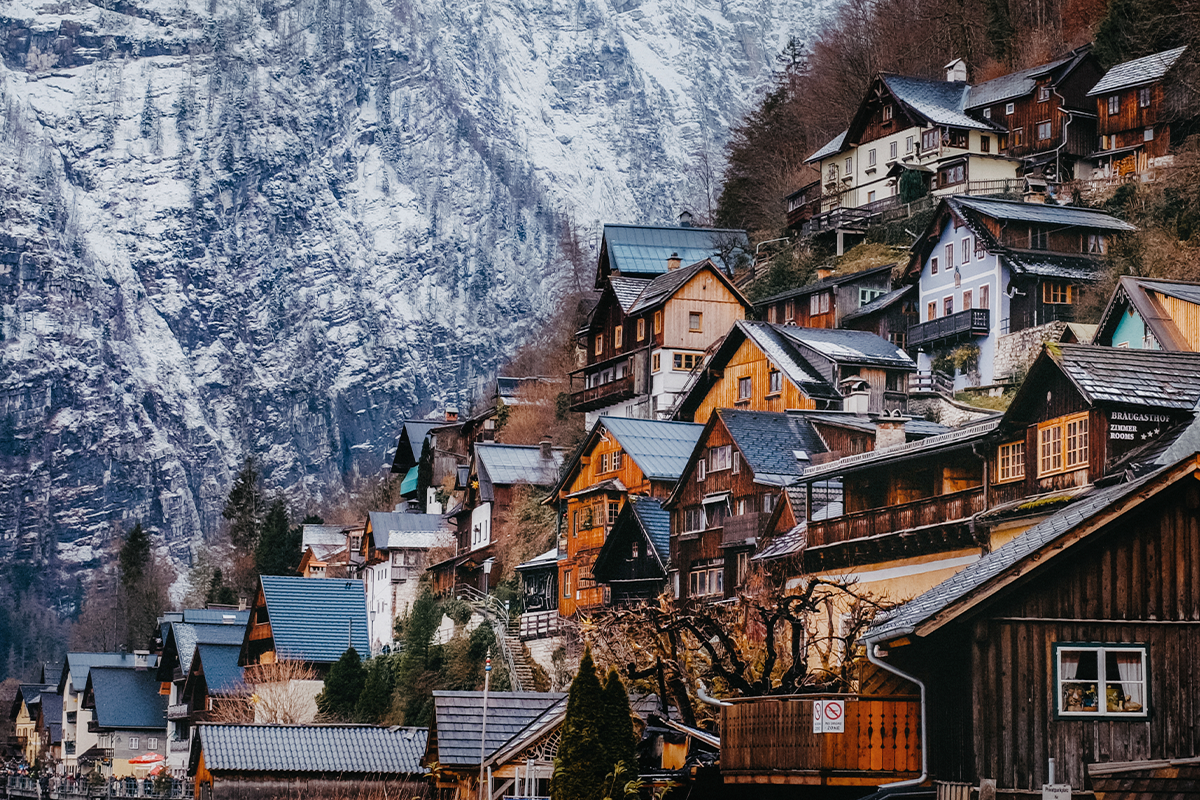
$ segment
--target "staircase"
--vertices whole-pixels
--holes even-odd
[[[500,650],[500,656],[507,666],[512,682],[512,691],[533,691],[535,683],[532,661],[519,636],[519,625],[512,621],[507,605],[494,597],[483,593],[471,586],[460,584],[455,587],[455,593],[458,598],[467,602],[486,619],[491,626]]]

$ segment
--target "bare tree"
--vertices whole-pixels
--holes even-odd
[[[282,660],[272,663],[245,667],[242,683],[233,693],[215,700],[209,717],[213,722],[272,724],[298,724],[312,721],[316,710],[314,699],[321,678],[310,665],[298,660]]]

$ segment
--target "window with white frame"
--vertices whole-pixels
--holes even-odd
[[[777,495],[768,492],[762,495],[762,512],[768,514],[774,511],[777,500]]]
[[[133,736],[128,738],[128,750],[140,750],[140,741],[139,737]]]
[[[1051,92],[1049,86],[1039,86],[1037,92],[1037,98],[1038,102],[1045,102],[1049,100]]]
[[[961,247],[960,259],[960,263],[965,265],[965,264],[969,263],[971,250],[969,237],[962,238],[960,243]]]
[[[714,472],[731,468],[731,455],[732,449],[731,445],[722,445],[709,448],[709,471]]]
[[[983,309],[990,309],[990,285],[986,284],[979,287],[978,296],[978,308]]]
[[[983,111],[983,117],[986,119],[991,119],[991,108],[985,108]]]
[[[810,315],[815,315],[828,313],[830,309],[830,292],[819,292],[810,295]]]
[[[889,157],[892,161],[898,158],[898,142],[892,141],[889,146]]]
[[[1056,682],[1056,714],[1061,717],[1146,717],[1148,713],[1147,679],[1148,669],[1148,648],[1141,644],[1055,643],[1053,647]]]
[[[1052,134],[1052,125],[1050,121],[1042,121],[1037,124],[1036,131],[1038,140],[1041,141],[1050,139]]]
[[[885,104],[882,108],[882,117],[883,121],[890,121],[893,117],[893,106],[890,104]]]
[[[1154,127],[1148,127],[1144,129],[1143,137],[1144,141],[1152,141],[1154,138]]]
[[[876,149],[873,148],[868,151],[868,167],[875,167],[877,162],[876,161]]]
[[[563,598],[569,598],[573,597],[572,577],[573,577],[571,570],[565,570],[563,574]]]
[[[681,518],[682,526],[680,533],[686,533],[703,531],[705,527],[704,520],[704,514],[702,506],[693,506],[683,509]]]
[[[1012,115],[1015,111],[1015,103],[1010,102],[1005,105],[1005,115]]]
[[[154,737],[149,737],[147,740],[147,746],[149,750],[158,750],[158,739]]]
[[[1089,254],[1106,254],[1106,237],[1102,234],[1089,234],[1088,239],[1088,250]]]
[[[706,475],[706,462],[704,459],[700,459],[697,463],[696,468],[696,478],[697,482],[704,482]]]
[[[610,528],[614,524],[619,513],[620,506],[618,501],[611,501],[607,501],[607,523]]]
[[[887,292],[882,289],[859,289],[859,306],[861,307],[866,305]]]
[[[906,154],[913,152],[914,146],[914,141],[915,141],[913,136],[908,136],[906,139]]]
[[[852,172],[852,168],[853,162],[852,158],[847,157],[844,164],[845,168],[845,175],[850,176]]]

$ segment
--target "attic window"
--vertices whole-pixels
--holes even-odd
[[[884,122],[889,121],[893,119],[893,107],[890,103],[883,106],[882,113],[882,118]]]
[[[983,111],[983,117],[986,119],[991,119],[991,108],[984,108]]]
[[[1150,106],[1151,102],[1151,91],[1150,87],[1142,87],[1138,93],[1138,104],[1140,108],[1146,108]]]
[[[1006,103],[1005,110],[1005,115],[1012,115],[1015,111],[1015,104],[1011,102]]]
[[[768,394],[772,395],[781,393],[782,387],[781,371],[771,369],[768,374],[769,382],[769,389]]]
[[[637,319],[637,339],[639,342],[644,340],[646,335],[646,321],[644,317]]]
[[[1038,102],[1045,102],[1049,101],[1051,92],[1049,86],[1038,86],[1037,98]]]

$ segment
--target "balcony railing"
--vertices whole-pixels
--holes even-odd
[[[921,764],[920,711],[918,699],[910,697],[864,697],[849,695],[805,695],[797,696],[752,698],[734,701],[721,709],[721,771],[727,783],[769,783],[823,785],[868,786],[919,775]],[[845,700],[845,733],[813,733],[813,701],[825,699]]]
[[[979,487],[902,504],[851,513],[825,520],[808,521],[807,543],[812,547],[871,537],[966,519],[985,510],[984,487]]]
[[[167,706],[167,719],[172,721],[186,719],[189,714],[189,705],[186,703],[181,703]]]
[[[910,327],[908,333],[908,343],[910,348],[931,342],[963,336],[986,335],[990,332],[990,309],[969,309],[964,311],[949,315]]]
[[[589,411],[629,399],[635,396],[634,387],[634,377],[631,373],[622,377],[606,383],[591,387],[572,393],[570,411]]]
[[[738,544],[755,539],[760,535],[762,527],[771,515],[759,512],[726,517],[723,522],[722,535],[722,545]]]

